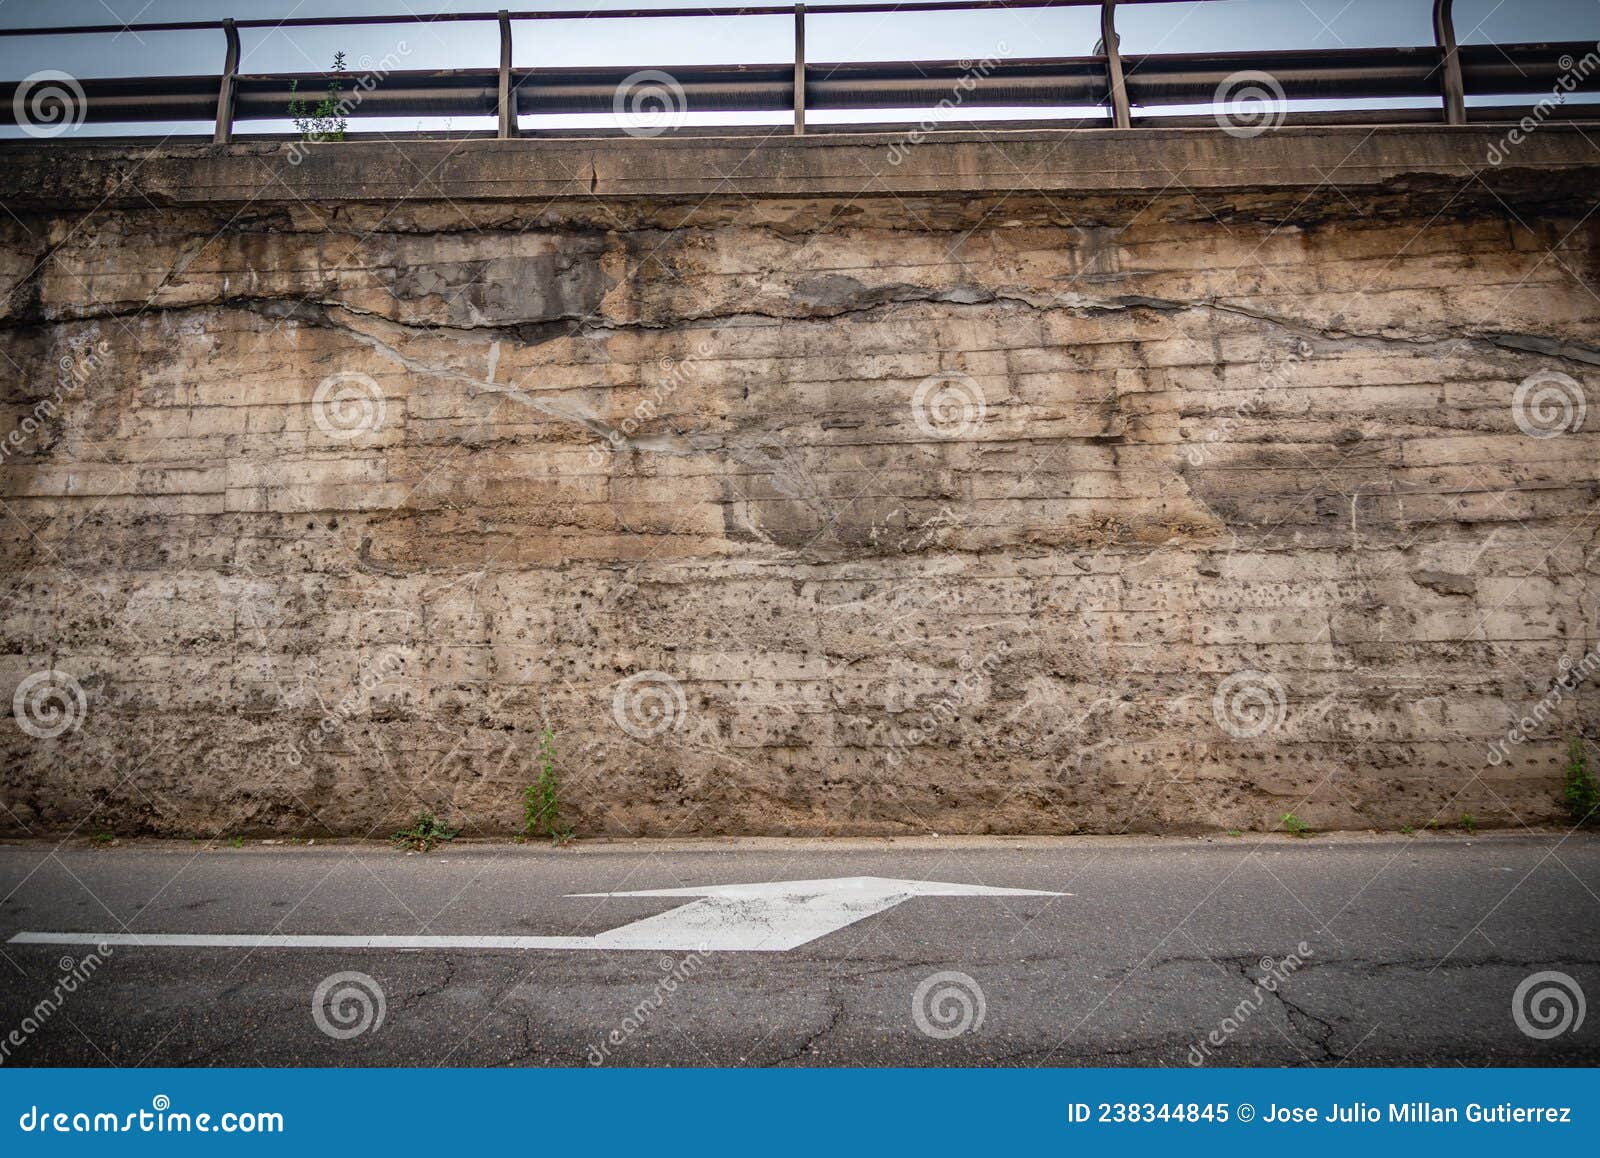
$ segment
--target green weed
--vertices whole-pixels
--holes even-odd
[[[1579,825],[1594,822],[1600,803],[1600,787],[1593,772],[1588,768],[1584,740],[1580,737],[1573,737],[1569,742],[1569,760],[1565,771],[1563,797],[1573,823]]]
[[[573,830],[561,815],[559,778],[555,766],[554,731],[545,727],[540,736],[540,774],[536,782],[524,788],[524,837],[547,836],[557,845],[563,845],[573,838]]]
[[[305,100],[298,93],[298,81],[292,81],[289,114],[304,141],[313,143],[328,140],[343,140],[346,128],[346,120],[342,113],[343,77],[346,71],[345,54],[341,51],[335,53],[332,70],[334,76],[329,82],[325,95],[314,108],[309,110]]]
[[[428,852],[439,843],[452,841],[459,831],[438,818],[433,812],[425,810],[419,814],[412,827],[394,833],[390,839],[402,847],[421,852]]]

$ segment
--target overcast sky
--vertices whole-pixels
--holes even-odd
[[[1134,4],[1119,8],[1117,19],[1124,53],[1199,52],[1233,49],[1340,48],[1432,44],[1430,0],[1213,0],[1207,3]],[[811,62],[1088,55],[1099,35],[1096,8],[919,14],[911,1],[898,13],[826,15],[827,0],[809,0],[807,55]],[[594,64],[665,66],[699,63],[754,63],[792,60],[791,16],[712,19],[545,21],[516,24],[514,64],[519,67]],[[338,49],[353,62],[394,54],[405,70],[497,65],[498,32],[492,22],[243,32],[241,71],[257,73],[324,70]],[[79,77],[219,73],[224,49],[222,33],[123,33],[116,35],[0,38],[0,77],[15,81],[47,67]],[[0,0],[0,25],[11,27],[124,22],[486,10],[482,0],[179,0]],[[1456,0],[1456,27],[1462,43],[1505,43],[1559,40],[1600,41],[1600,0]],[[513,9],[682,7],[729,0],[502,0]],[[377,130],[492,127],[491,118],[418,119],[363,118],[350,127]],[[718,114],[694,118],[701,123],[779,123],[784,114]],[[610,118],[522,117],[523,126],[603,124]],[[893,119],[881,111],[832,114],[812,111],[811,122]],[[969,114],[989,118],[1051,115],[1049,110],[968,109]],[[288,131],[288,123],[243,122],[242,132]],[[143,126],[137,132],[198,131],[208,126]],[[88,125],[80,133],[127,132],[127,128]]]

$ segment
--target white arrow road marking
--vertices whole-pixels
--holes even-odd
[[[588,937],[121,933],[20,932],[10,939],[10,943],[174,947],[357,949],[622,950],[692,951],[785,951],[807,943],[918,896],[1071,896],[1048,891],[869,877],[855,877],[575,895],[585,897],[696,897],[701,899],[597,935]]]

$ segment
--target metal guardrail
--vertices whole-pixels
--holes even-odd
[[[1133,107],[1212,104],[1240,76],[1268,78],[1275,99],[1437,97],[1438,108],[1360,112],[1355,119],[1385,123],[1442,123],[1519,119],[1531,110],[1521,106],[1466,107],[1465,97],[1560,91],[1579,59],[1595,60],[1596,45],[1587,42],[1457,46],[1450,0],[1431,0],[1435,44],[1429,47],[1122,56],[1114,23],[1118,0],[933,0],[927,3],[846,3],[815,8],[812,15],[1086,7],[1100,8],[1101,41],[1094,56],[988,60],[979,71],[966,61],[809,64],[805,57],[806,5],[779,6],[500,12],[173,22],[0,29],[0,36],[61,36],[128,32],[221,31],[226,41],[221,75],[83,79],[80,119],[100,123],[215,119],[214,142],[229,142],[239,121],[285,119],[291,98],[319,94],[334,77],[332,73],[240,74],[240,30],[495,21],[501,38],[498,68],[385,72],[342,116],[496,116],[499,138],[518,136],[517,115],[615,112],[621,90],[642,70],[609,66],[513,68],[512,24],[529,21],[793,15],[795,51],[792,64],[678,66],[646,70],[669,78],[682,112],[793,111],[795,135],[804,134],[808,110],[931,109],[960,89],[960,104],[978,107],[1106,106],[1112,128],[1133,127]],[[0,83],[0,105],[18,125],[21,82]],[[1566,91],[1600,91],[1599,67],[1582,73]],[[1340,123],[1353,119],[1349,112],[1294,115],[1295,122]],[[1188,123],[1194,119],[1140,114],[1137,124]],[[1169,3],[1175,0],[1120,0],[1124,3]]]

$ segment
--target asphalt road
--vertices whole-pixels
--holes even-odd
[[[1206,1065],[1576,1064],[1600,1062],[1600,1012],[1546,1039],[1520,1030],[1513,997],[1529,976],[1553,971],[1568,999],[1600,997],[1600,837],[1432,835],[1404,838],[1033,839],[578,845],[571,850],[478,844],[413,856],[372,844],[206,848],[173,843],[96,848],[27,842],[0,847],[0,943],[23,931],[231,934],[470,935],[587,938],[695,902],[689,897],[583,897],[579,894],[775,881],[873,877],[1043,890],[1071,895],[915,896],[782,952],[583,948],[305,948],[0,944],[0,1051],[9,1065],[856,1065]],[[1546,978],[1526,986],[1522,1021],[1538,1032],[1561,1025],[1562,1009]],[[780,925],[769,900],[723,901],[716,920]]]

